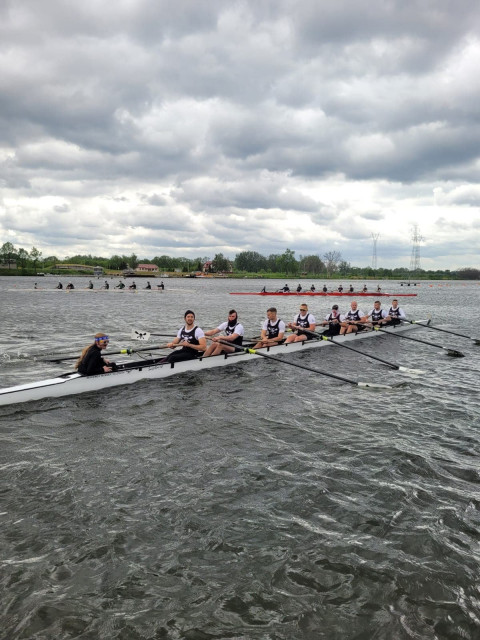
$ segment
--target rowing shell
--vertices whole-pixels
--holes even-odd
[[[363,297],[367,296],[382,297],[382,296],[389,297],[414,297],[419,294],[413,293],[396,293],[362,292],[322,292],[303,291],[301,292],[291,291],[289,292],[230,292],[230,295],[245,295],[268,296],[344,296]]]
[[[148,360],[120,363],[118,371],[94,376],[84,376],[76,372],[65,373],[57,377],[41,381],[0,389],[0,406],[2,406],[53,397],[59,397],[97,391],[107,388],[130,384],[146,379],[159,379],[186,372],[198,372],[203,370],[257,359],[262,356],[243,352],[237,352],[231,354],[179,362],[174,364],[166,363],[160,364],[161,358],[153,358]],[[311,341],[283,344],[271,349],[262,349],[258,351],[274,354],[276,356],[288,355],[312,349],[333,346],[331,342],[322,340],[311,340]],[[400,325],[386,329],[381,334],[376,331],[367,331],[335,337],[335,341],[340,343],[378,337],[386,332],[393,333],[400,333],[418,328],[419,324],[412,324]]]

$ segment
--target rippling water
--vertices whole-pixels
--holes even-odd
[[[462,351],[466,358],[450,358],[443,349],[389,337],[358,343],[357,349],[427,372],[422,375],[404,374],[345,350],[330,348],[297,355],[296,361],[357,380],[402,383],[393,390],[365,390],[284,365],[265,360],[88,394],[0,408],[1,450],[1,638],[12,639],[295,639],[480,639],[480,557],[479,390],[480,348],[471,341],[420,328],[413,336]],[[110,333],[112,349],[132,345],[129,335],[133,328],[174,334],[187,308],[193,308],[204,330],[223,321],[229,308],[236,307],[249,335],[257,335],[267,307],[275,300],[281,316],[289,321],[300,300],[228,296],[229,290],[260,290],[259,281],[168,280],[166,293],[25,292],[34,282],[27,278],[1,278],[0,283],[2,334],[0,341],[1,386],[48,377],[66,369],[39,361],[41,352],[78,352],[98,329]],[[429,283],[416,290],[419,296],[401,301],[411,318],[432,316],[434,324],[455,331],[451,318],[460,318],[462,332],[478,338],[478,283]],[[332,300],[318,298],[309,300],[310,308],[319,318],[326,314]],[[54,287],[53,279],[43,278],[42,286]],[[86,281],[74,279],[78,289]]]

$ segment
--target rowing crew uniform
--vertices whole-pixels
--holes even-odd
[[[310,326],[315,325],[316,321],[314,316],[308,311],[305,315],[297,314],[294,316],[293,323],[295,325],[297,325],[305,329],[309,329]],[[310,340],[314,338],[310,333],[303,332],[300,328],[294,331],[298,335],[306,335],[306,339]]]
[[[378,310],[377,311],[374,307],[369,313],[367,317],[371,319],[374,324],[378,324],[380,321],[384,320],[387,316],[388,315],[386,311],[382,309]]]
[[[406,320],[406,316],[403,310],[399,307],[395,307],[391,306],[388,312],[388,315],[391,319],[385,324],[388,326],[394,326],[400,324],[402,320]]]
[[[220,324],[217,328],[220,332],[224,332],[225,335],[228,336],[235,334],[238,336],[232,341],[229,341],[233,344],[242,345],[243,341],[244,333],[244,328],[242,324],[238,323],[231,325],[227,321]]]
[[[361,310],[357,308],[356,312],[351,309],[346,313],[343,320],[346,322],[353,322],[358,323],[361,318],[365,316],[365,315]],[[365,325],[361,324],[357,324],[357,330],[359,331],[364,329]]]
[[[198,358],[203,356],[203,352],[183,346],[181,349],[176,350],[165,358],[163,362],[178,362]],[[184,326],[177,332],[177,338],[179,338],[180,342],[186,341],[193,345],[199,345],[199,339],[205,337],[205,335],[202,329],[196,326],[188,332]]]
[[[284,323],[281,319],[277,319],[276,323],[271,323],[269,319],[266,319],[262,326],[262,330],[266,331],[267,333],[266,337],[269,339],[277,338],[280,333],[284,333],[286,328]]]
[[[332,311],[325,318],[325,322],[329,322],[329,328],[323,332],[323,335],[328,336],[335,336],[339,334],[340,330],[340,323],[345,318],[336,310],[332,309]]]

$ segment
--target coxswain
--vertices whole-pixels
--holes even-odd
[[[357,301],[352,301],[350,307],[348,311],[344,316],[342,323],[341,321],[340,335],[358,332],[361,329],[365,328],[361,321],[366,322],[366,317],[364,313],[358,309]]]
[[[54,288],[59,289],[63,289],[63,286],[61,282],[58,282],[57,286]]]
[[[102,350],[107,348],[109,341],[109,337],[103,333],[97,333],[95,336],[94,343],[84,348],[75,366],[79,373],[86,376],[97,375],[108,373],[117,369],[116,364],[102,357],[101,352]]]
[[[344,319],[341,315],[338,310],[338,304],[334,304],[330,313],[326,316],[324,320],[321,324],[324,326],[328,325],[328,329],[324,331],[322,335],[332,337],[338,335],[340,332],[340,322]]]
[[[152,288],[150,283],[151,282],[147,281],[147,285],[146,285],[145,289],[150,290]]]
[[[406,315],[404,311],[398,305],[398,300],[393,298],[392,304],[385,319],[385,325],[390,326],[394,326],[400,324],[402,320],[406,320]]]
[[[168,362],[173,363],[188,360],[195,359],[202,356],[207,347],[205,335],[202,329],[195,325],[195,314],[192,310],[187,310],[184,315],[185,325],[178,331],[177,335],[167,346],[172,349],[180,346],[182,348],[170,354],[160,362],[162,363]]]
[[[267,317],[262,326],[261,336],[260,341],[255,344],[254,349],[269,346],[275,346],[283,342],[285,330],[285,324],[281,319],[277,318],[277,310],[274,306],[267,310]]]
[[[235,347],[229,345],[224,343],[229,342],[238,346],[242,346],[244,334],[244,327],[238,320],[238,313],[233,309],[228,312],[228,320],[220,324],[216,328],[205,332],[205,336],[215,336],[223,331],[224,335],[211,338],[212,343],[208,347],[203,357],[219,355],[222,353],[232,353],[236,351]]]
[[[385,310],[381,309],[381,305],[380,301],[374,301],[374,307],[367,315],[367,320],[368,318],[373,326],[377,325],[379,326],[384,324],[386,320],[388,314]]]
[[[300,312],[294,316],[293,322],[288,323],[288,327],[295,332],[288,336],[285,343],[300,342],[313,339],[313,335],[309,333],[305,333],[304,328],[310,332],[315,332],[316,321],[314,316],[310,313],[309,313],[307,304],[303,303],[300,306]]]

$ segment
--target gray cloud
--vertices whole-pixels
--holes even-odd
[[[0,5],[0,237],[59,253],[137,253],[147,258],[160,253],[199,255],[253,249],[266,254],[290,248],[301,254],[340,250],[347,260],[368,264],[371,258],[371,232],[379,231],[388,263],[409,260],[411,224],[417,220],[428,240],[424,252],[431,264],[453,268],[475,261],[480,233],[478,225],[480,125],[478,119],[480,85],[474,81],[480,60],[480,5],[472,0],[400,3],[354,0],[318,4],[312,0],[260,0],[230,4],[215,0],[184,0],[176,5],[166,0],[144,0],[106,5],[93,1],[73,5],[63,0],[20,0]]]

